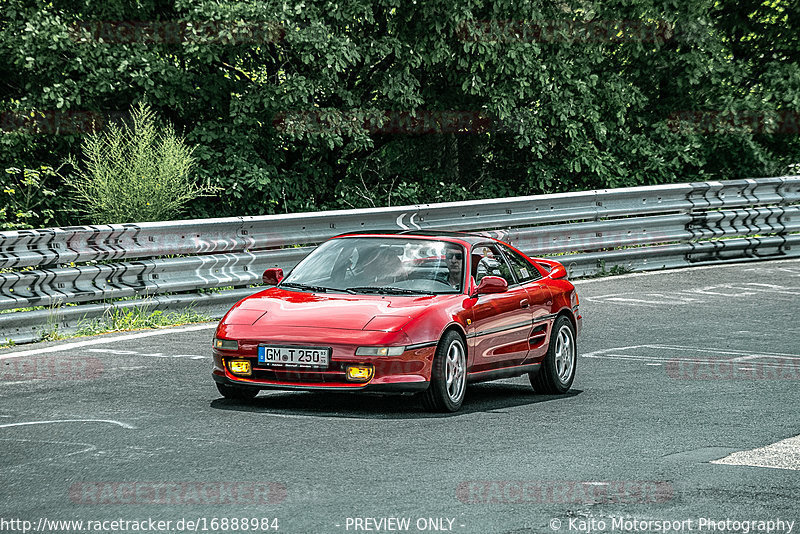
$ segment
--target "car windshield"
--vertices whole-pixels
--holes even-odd
[[[280,283],[280,287],[320,292],[337,291],[353,293],[408,294],[434,294],[461,293],[463,286],[465,256],[462,247],[454,243],[422,239],[366,237],[350,237],[330,240],[322,244],[297,265],[287,277]]]

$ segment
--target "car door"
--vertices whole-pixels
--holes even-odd
[[[477,285],[484,276],[499,276],[505,279],[509,285],[508,291],[503,293],[478,295],[472,309],[472,321],[468,328],[468,334],[473,356],[471,372],[478,372],[518,365],[526,359],[529,351],[529,338],[532,318],[528,291],[523,285],[518,284],[506,259],[495,242],[474,246],[472,250],[472,275]]]
[[[525,363],[534,363],[543,359],[548,347],[550,330],[553,320],[551,316],[552,306],[552,295],[540,270],[531,264],[529,260],[517,251],[501,243],[499,247],[505,256],[517,281],[527,291],[532,324],[531,330],[528,336],[529,350]]]

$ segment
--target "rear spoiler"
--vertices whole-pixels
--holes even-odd
[[[542,259],[538,258],[534,260],[534,261],[548,272],[547,276],[553,279],[566,279],[568,275],[566,268],[559,262],[552,260]]]

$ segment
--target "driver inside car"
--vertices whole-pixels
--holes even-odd
[[[446,282],[448,284],[454,289],[460,290],[463,272],[463,253],[460,249],[448,247],[445,252],[445,257],[446,265],[448,270]]]

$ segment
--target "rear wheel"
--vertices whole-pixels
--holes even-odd
[[[467,355],[464,341],[456,331],[449,331],[443,336],[438,345],[434,359],[430,386],[423,394],[423,403],[428,410],[440,412],[454,412],[460,409],[465,395],[466,385],[466,371]]]
[[[529,373],[530,382],[536,392],[548,394],[559,394],[567,392],[570,388],[574,380],[577,360],[577,350],[574,331],[571,322],[568,317],[561,315],[555,322],[552,329],[548,351],[540,369],[536,372]]]
[[[245,400],[254,398],[258,393],[260,389],[249,387],[233,386],[228,384],[216,383],[217,388],[220,394],[227,399]]]

